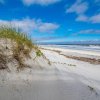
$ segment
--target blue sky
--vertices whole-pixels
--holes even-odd
[[[0,0],[0,25],[5,24],[3,25],[8,24],[12,25],[16,27],[20,27],[22,31],[27,33],[32,36],[32,38],[40,42],[57,42],[76,41],[84,41],[91,40],[95,41],[96,40],[100,40],[100,0]]]

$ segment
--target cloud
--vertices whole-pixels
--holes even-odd
[[[82,30],[76,34],[100,34],[100,30],[98,29],[99,30],[93,29],[89,29],[85,30]]]
[[[76,21],[81,21],[86,22],[88,19],[89,18],[85,15],[79,15],[76,19]]]
[[[98,14],[93,16],[89,18],[89,21],[93,23],[100,23],[100,13]]]
[[[13,20],[9,21],[5,20],[0,20],[0,26],[3,25],[10,25],[14,27],[20,28],[23,32],[30,33],[35,32],[33,31],[44,32],[42,33],[49,32],[53,32],[57,29],[60,28],[58,27],[60,26],[54,23],[50,23],[44,22],[43,21],[39,19],[35,20],[37,19],[33,19],[25,18],[26,19],[18,20]]]
[[[56,29],[59,28],[59,25],[51,23],[46,23],[40,22],[38,26],[40,27],[38,28],[40,32],[54,32],[52,31]]]
[[[18,28],[19,28],[24,32],[30,32],[35,29],[36,29],[36,24],[34,20],[35,19],[25,19],[21,20],[13,20],[9,21],[5,20],[0,20],[0,25],[2,26],[3,25],[7,25],[13,27],[11,26]]]
[[[56,3],[57,2],[62,1],[60,0],[22,0],[22,1],[25,5],[29,6],[33,4],[38,4],[44,6],[45,6]]]
[[[35,40],[38,41],[44,41],[47,40],[45,41],[50,40],[58,39],[58,37],[50,36],[46,37],[36,37]]]
[[[89,7],[89,6],[88,2],[84,2],[83,0],[76,0],[76,2],[67,9],[66,8],[66,13],[75,13],[77,16],[75,20],[78,21],[86,22],[90,20],[85,14],[87,11]]]
[[[89,17],[85,14],[87,11],[89,7],[89,6],[88,2],[84,2],[83,0],[76,0],[76,1],[72,6],[67,9],[66,8],[66,13],[75,13],[77,16],[75,20],[78,21],[83,22],[96,23],[100,23],[100,13],[99,13],[95,15],[89,16]],[[100,3],[100,0],[96,0],[94,1],[96,4]]]
[[[93,23],[100,23],[100,13],[97,14],[89,17],[85,15],[81,15],[76,18],[76,21],[86,22]]]
[[[87,11],[88,7],[88,3],[86,2],[82,2],[81,0],[77,0],[73,5],[66,10],[66,13],[76,13],[78,15],[82,14],[82,15]]]

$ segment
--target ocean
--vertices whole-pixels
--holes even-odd
[[[93,51],[100,52],[100,45],[45,45],[51,47],[60,48],[69,49],[80,50]]]

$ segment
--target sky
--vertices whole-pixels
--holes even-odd
[[[96,41],[100,40],[100,0],[0,0],[0,26],[3,25],[10,25],[14,27],[20,28],[22,32],[24,32],[28,34],[34,40],[38,42],[59,42],[78,41]]]

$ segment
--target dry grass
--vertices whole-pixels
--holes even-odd
[[[30,53],[33,48],[36,52],[36,55],[39,56],[43,55],[42,54],[42,53],[36,45],[34,44],[33,43],[31,39],[28,35],[19,31],[18,29],[4,26],[0,27],[0,37],[1,39],[5,39],[5,40],[9,39],[14,43],[16,44],[13,44],[13,49],[12,47],[13,54],[14,55],[12,55],[15,60],[16,58],[17,63],[18,61],[19,67],[20,69],[24,67],[26,67],[26,65],[24,63],[24,58],[26,57],[30,58]],[[6,64],[6,61],[5,56],[0,54],[0,69],[5,69],[6,67],[5,68]],[[6,48],[8,48],[7,46]]]
[[[7,65],[6,56],[5,55],[0,53],[0,70],[7,69]]]
[[[19,67],[16,69],[19,69],[17,70],[22,69],[26,67],[30,67],[28,66],[25,64],[24,63],[24,57],[26,57],[30,58],[30,54],[29,56],[30,50],[28,49],[23,48],[23,46],[21,47],[21,46],[14,49],[13,50],[13,58],[16,59],[17,63],[18,62]]]
[[[27,34],[23,33],[20,31],[18,30],[20,29],[13,28],[6,26],[8,27],[4,26],[1,26],[0,29],[0,39],[4,39],[6,41],[8,39],[10,39],[12,42],[12,50],[13,54],[12,57],[17,61],[19,66],[18,69],[21,69],[27,67],[26,63],[25,65],[24,62],[24,58],[31,58],[30,53],[33,48],[35,53],[36,53],[36,57],[35,58],[42,56],[44,56],[40,49],[39,50],[38,46],[33,43],[31,39]],[[4,66],[1,68],[5,68],[6,59],[5,61],[4,57],[1,56],[0,61],[3,62],[2,65],[0,65],[1,66]],[[6,48],[8,48],[7,46]]]
[[[21,43],[22,44],[21,47],[22,45],[28,47],[30,49],[32,49],[34,45],[31,39],[32,38],[28,38],[30,37],[26,34],[19,31],[18,29],[6,27],[0,27],[0,38],[10,39],[16,42],[19,47]]]

